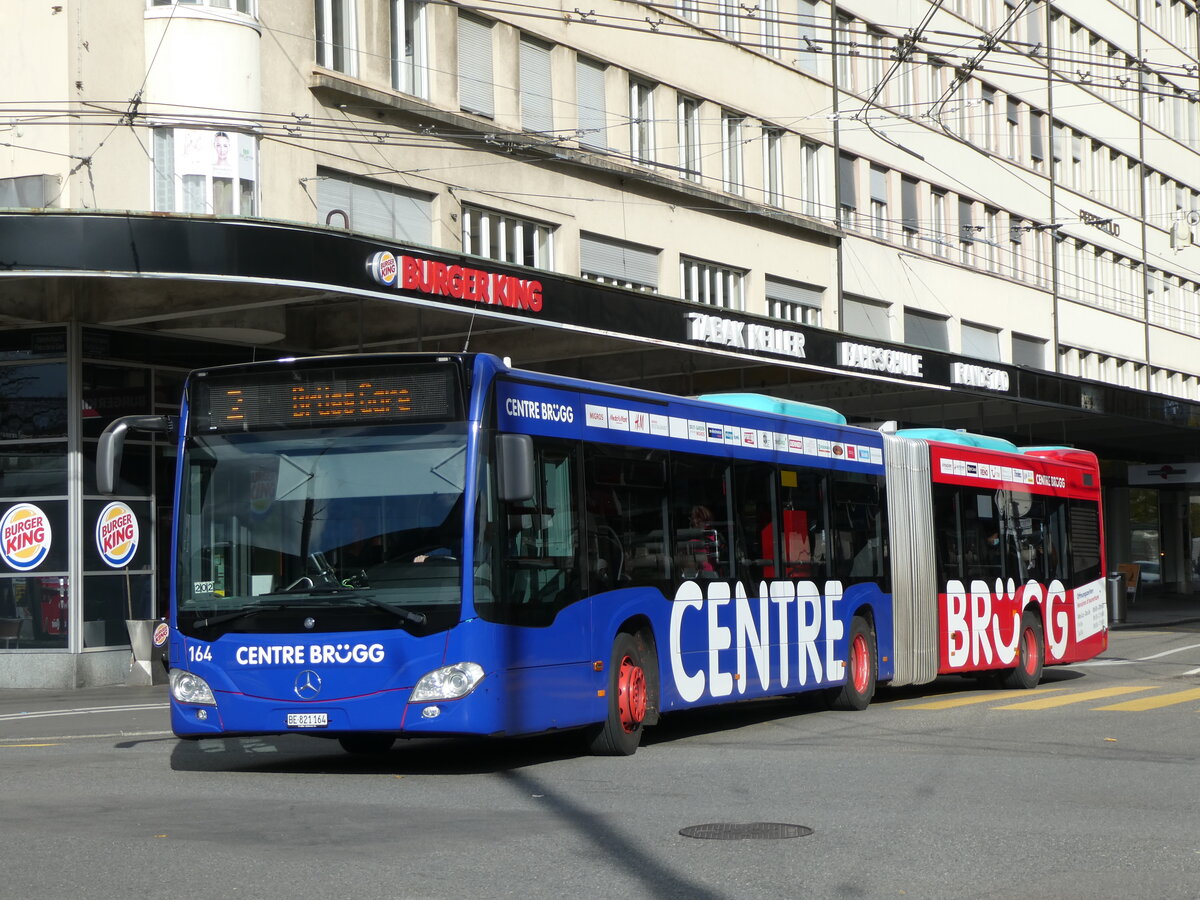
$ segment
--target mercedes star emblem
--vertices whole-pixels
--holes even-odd
[[[297,676],[294,689],[298,697],[303,700],[309,700],[314,698],[320,693],[322,682],[320,676],[314,671],[309,668],[300,672]]]

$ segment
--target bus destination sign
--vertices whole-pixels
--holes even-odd
[[[197,432],[269,429],[334,424],[390,423],[411,420],[447,420],[458,415],[453,368],[412,371],[371,367],[366,369],[302,370],[258,376],[221,377],[195,381],[193,407]]]

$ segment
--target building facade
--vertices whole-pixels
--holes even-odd
[[[1172,590],[1200,589],[1200,458],[1195,439],[1200,410],[1200,19],[1191,0],[790,0],[591,4],[439,3],[423,0],[69,0],[57,5],[18,0],[3,11],[0,116],[0,516],[27,535],[39,521],[52,539],[12,547],[0,562],[0,685],[59,686],[121,680],[129,658],[124,619],[160,616],[166,607],[173,452],[167,441],[132,442],[119,511],[95,489],[95,436],[117,414],[171,410],[188,368],[277,355],[470,348],[495,352],[522,366],[685,393],[750,388],[834,406],[856,421],[959,427],[1030,443],[1065,443],[1096,450],[1105,462],[1111,562],[1139,562]],[[369,266],[383,252],[401,260],[395,284]],[[118,519],[138,540],[105,549]],[[487,280],[487,293],[462,288],[464,270]]]

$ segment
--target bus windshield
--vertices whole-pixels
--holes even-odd
[[[215,631],[351,630],[358,628],[405,627],[424,633],[448,628],[458,620],[461,593],[460,554],[462,544],[466,446],[466,428],[462,422],[239,433],[194,437],[187,443],[181,487],[177,583],[178,625],[185,631],[212,639]]]

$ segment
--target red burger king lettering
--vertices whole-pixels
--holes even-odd
[[[375,255],[369,268],[374,279],[381,284],[433,296],[441,296],[483,304],[540,313],[543,303],[543,287],[541,281],[410,256],[400,256],[398,261],[399,277],[396,277],[396,261],[386,251]]]

